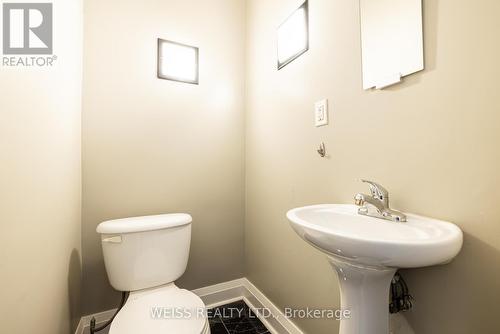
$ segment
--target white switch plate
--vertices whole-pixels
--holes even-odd
[[[325,99],[315,103],[315,126],[317,127],[324,126],[328,124],[328,101],[329,100]]]

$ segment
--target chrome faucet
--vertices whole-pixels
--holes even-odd
[[[358,214],[379,218],[396,222],[406,222],[407,218],[403,213],[392,209],[389,206],[389,194],[387,190],[379,184],[366,180],[362,180],[362,182],[366,183],[370,186],[371,195],[366,195],[361,193],[355,194],[355,204],[359,206]]]

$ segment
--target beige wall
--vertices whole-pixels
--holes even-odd
[[[244,168],[243,164],[244,88],[244,44],[245,8],[243,0],[185,1],[166,0],[160,1],[86,0],[85,5],[83,156],[83,221],[82,227],[84,276],[84,314],[114,308],[120,299],[109,286],[104,267],[99,239],[95,229],[99,222],[112,218],[173,212],[188,212],[194,217],[190,260],[187,271],[179,282],[182,287],[195,288],[240,277],[243,272],[243,196]],[[200,47],[200,86],[156,79],[156,44],[159,37]]]
[[[336,278],[324,256],[298,238],[289,226],[284,214],[290,208],[317,203],[352,203],[353,194],[366,188],[356,180],[362,177],[377,180],[391,190],[393,207],[407,211],[453,221],[465,231],[465,242],[462,252],[452,264],[428,269],[406,270],[404,274],[416,299],[415,307],[406,317],[417,334],[450,334],[497,333],[500,326],[496,296],[500,296],[500,179],[498,169],[500,162],[500,101],[498,97],[500,46],[498,42],[500,2],[493,0],[470,1],[462,0],[424,0],[426,70],[405,80],[404,84],[382,91],[362,91],[358,1],[332,0],[310,0],[310,51],[280,71],[276,71],[276,26],[298,5],[296,0],[249,0],[247,6],[247,45],[246,218],[245,231],[247,276],[280,307],[338,307],[340,303]],[[330,99],[332,123],[326,128],[313,128],[313,103],[325,97]],[[334,333],[339,325],[334,321],[307,320],[297,322],[309,334]],[[325,142],[330,158],[321,160],[315,150],[321,141]]]
[[[10,68],[0,67],[0,291],[0,320],[2,333],[15,333],[66,334],[72,332],[80,316],[79,303],[81,266],[80,262],[80,203],[81,183],[80,172],[81,80],[81,48],[82,2],[78,0],[55,0],[54,5],[55,18],[54,52],[58,57],[54,68]]]

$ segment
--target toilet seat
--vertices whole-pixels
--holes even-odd
[[[196,295],[188,290],[180,289],[172,283],[167,285],[155,288],[144,290],[131,292],[128,300],[112,322],[109,333],[110,334],[210,334],[210,329],[206,315],[205,306],[201,299]]]

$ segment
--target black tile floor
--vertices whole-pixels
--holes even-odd
[[[233,303],[221,306],[208,310],[209,321],[211,330],[211,334],[271,334],[263,324],[244,302],[245,301],[239,301]]]

